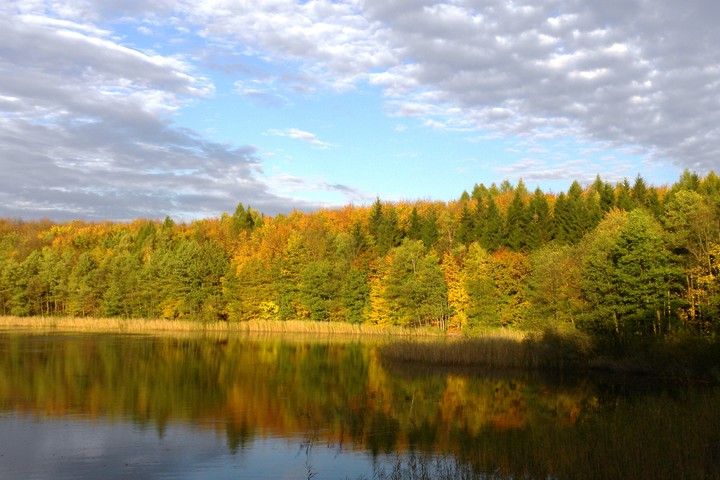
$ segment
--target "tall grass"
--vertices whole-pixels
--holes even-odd
[[[55,317],[34,317],[0,316],[0,328],[9,328],[45,331],[98,332],[134,333],[189,332],[289,333],[335,335],[360,335],[427,336],[439,334],[429,329],[413,329],[362,324],[352,324],[336,322],[319,322],[300,320],[279,321],[275,320],[253,320],[241,322],[204,322],[184,320],[151,319]]]
[[[393,342],[383,346],[380,350],[380,355],[388,361],[421,362],[426,364],[448,366],[480,366],[494,368],[536,369],[541,368],[577,368],[585,365],[590,354],[590,339],[580,335],[561,335],[549,332],[542,335],[532,334],[510,330],[497,330],[484,333],[481,337],[450,339],[444,342],[425,342],[409,341]]]

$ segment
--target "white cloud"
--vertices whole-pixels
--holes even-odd
[[[43,2],[24,0],[0,5],[0,69],[14,74],[0,76],[0,145],[4,175],[0,181],[0,214],[16,210],[72,212],[113,199],[97,216],[124,217],[165,209],[211,212],[232,196],[251,195],[253,204],[278,212],[284,202],[254,175],[260,167],[253,148],[217,144],[171,123],[177,111],[214,94],[214,83],[199,72],[199,61],[219,60],[217,68],[224,68],[239,55],[255,62],[235,85],[237,94],[265,105],[284,106],[297,92],[318,94],[327,89],[345,91],[365,84],[383,89],[387,114],[415,119],[419,125],[470,132],[469,137],[516,136],[540,142],[568,135],[618,148],[627,146],[659,162],[667,161],[702,172],[717,167],[720,154],[720,31],[715,24],[720,15],[720,3],[713,0],[593,2],[562,0],[517,1],[337,0],[239,2],[232,0],[86,1]],[[147,32],[150,24],[158,51],[139,50],[119,30]],[[304,130],[292,129],[271,132],[324,149],[333,145]],[[183,47],[184,36],[200,35],[207,44]],[[161,32],[165,27],[180,34],[177,43]],[[554,174],[536,169],[538,177]],[[189,169],[198,169],[194,175],[181,175]],[[72,191],[60,188],[76,184]]]
[[[318,147],[324,149],[334,146],[333,144],[321,140],[313,133],[295,128],[290,128],[285,130],[270,130],[268,133],[274,136],[286,137],[301,141]]]
[[[720,39],[720,33],[707,18],[720,9],[713,1],[696,0],[682,6],[669,0],[653,2],[652,7],[639,0],[623,2],[622,9],[603,3],[543,1],[527,8],[521,4],[492,1],[477,5],[465,0],[429,7],[408,2],[403,9],[380,8],[380,0],[368,0],[365,5],[373,20],[388,26],[386,49],[402,53],[403,65],[394,67],[391,75],[379,72],[371,79],[401,99],[394,105],[413,105],[413,109],[391,109],[397,115],[422,116],[423,112],[433,112],[428,124],[438,125],[437,111],[455,114],[449,109],[439,109],[437,100],[424,107],[422,97],[427,90],[444,92],[441,102],[462,107],[462,117],[475,119],[477,129],[494,129],[507,134],[538,134],[540,128],[561,129],[563,134],[579,134],[593,140],[607,140],[616,146],[639,145],[649,155],[671,160],[683,166],[705,170],[716,167],[720,135],[714,127],[720,120],[720,110],[707,106],[716,104],[720,93],[720,83],[708,70],[720,66],[720,52],[715,47]],[[495,123],[488,114],[498,107],[512,113],[514,118]]]
[[[212,91],[212,84],[194,72],[187,62],[179,58],[144,53],[93,35],[98,31],[91,26],[76,27],[68,21],[39,21],[34,17],[15,17],[0,13],[0,70],[14,72],[12,76],[0,76],[1,103],[12,107],[0,111],[0,161],[3,171],[0,182],[0,216],[68,218],[127,219],[142,217],[161,217],[167,214],[186,215],[191,218],[214,215],[231,208],[242,199],[269,213],[288,210],[286,201],[272,194],[257,177],[260,167],[254,148],[223,145],[205,140],[193,132],[171,126],[172,113],[193,98],[201,97]]]

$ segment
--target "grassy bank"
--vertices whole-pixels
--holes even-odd
[[[280,333],[357,335],[428,336],[439,334],[429,329],[411,329],[361,324],[352,324],[336,322],[317,322],[298,320],[279,321],[273,320],[254,320],[242,322],[202,322],[182,320],[152,319],[132,319],[76,317],[34,317],[0,316],[0,328],[12,328],[42,331],[93,332],[124,333],[151,333],[176,332],[189,333],[193,332]]]

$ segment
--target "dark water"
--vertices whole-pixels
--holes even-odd
[[[34,335],[9,332],[0,333],[0,479],[101,478],[276,478],[280,479],[489,478],[720,478],[720,391],[715,388],[684,388],[631,379],[555,378],[529,374],[430,369],[417,365],[387,365],[377,354],[377,341],[284,337],[221,336],[189,337],[71,334]]]

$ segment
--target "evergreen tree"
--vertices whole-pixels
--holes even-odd
[[[468,245],[475,240],[475,228],[474,217],[471,211],[468,207],[468,202],[463,203],[461,213],[459,218],[457,231],[455,236],[456,240],[459,244]]]
[[[643,207],[647,207],[648,188],[644,180],[639,173],[636,178],[630,193],[634,208]]]
[[[615,194],[613,186],[608,182],[603,182],[600,176],[598,174],[590,189],[590,197],[594,194],[598,202],[600,209],[603,214],[606,213],[615,207]]]
[[[570,243],[570,237],[568,233],[569,228],[568,224],[571,223],[569,217],[570,214],[567,203],[567,199],[564,192],[561,192],[556,199],[553,211],[553,221],[555,233],[554,239],[558,242],[562,244]]]
[[[389,205],[383,215],[378,230],[376,244],[379,254],[382,255],[386,254],[390,249],[400,244],[403,238],[403,234],[400,228],[396,209]]]
[[[566,243],[573,244],[578,242],[586,232],[589,222],[588,212],[583,195],[582,189],[576,180],[571,186],[566,197],[562,192],[558,197],[555,207],[554,218],[556,229],[556,238],[562,243]]]
[[[383,222],[383,206],[378,196],[372,206],[368,219],[368,229],[376,244],[378,238],[382,222]]]
[[[422,226],[421,239],[427,248],[437,244],[439,236],[437,213],[433,207],[428,212],[427,216],[422,221]]]
[[[536,188],[534,194],[531,198],[528,207],[528,214],[529,218],[526,236],[526,244],[531,250],[549,242],[554,236],[554,230],[553,221],[548,200],[540,188]]]
[[[475,230],[473,234],[473,237],[476,241],[480,241],[482,237],[485,225],[487,221],[487,214],[486,201],[484,198],[476,199],[475,209],[473,213],[473,222]]]
[[[616,204],[618,209],[630,212],[633,208],[633,203],[630,192],[630,185],[627,179],[622,180],[624,181],[617,185],[617,202]]]
[[[505,223],[505,244],[514,251],[519,251],[524,248],[526,244],[529,225],[528,219],[529,215],[524,202],[522,193],[520,188],[516,188],[512,201],[508,208]]]
[[[503,223],[501,213],[492,197],[488,199],[488,203],[485,221],[482,227],[482,231],[480,239],[480,243],[486,250],[493,251],[497,249],[502,245]]]
[[[250,230],[254,227],[254,219],[250,208],[245,209],[242,203],[238,203],[236,209],[231,218],[231,234],[235,236],[242,232],[246,232]]]
[[[399,245],[402,239],[402,232],[400,229],[396,210],[391,206],[384,207],[378,198],[372,207],[369,219],[369,230],[374,239],[376,249],[379,255],[384,255],[392,248]]]
[[[417,207],[418,206],[414,205],[409,218],[408,222],[408,226],[406,234],[407,238],[414,240],[418,240],[422,238],[422,224],[418,212]]]
[[[472,196],[471,196],[473,200],[479,201],[485,198],[490,194],[486,186],[482,183],[478,184],[475,184],[472,192]]]
[[[593,190],[586,200],[587,222],[586,231],[591,231],[599,224],[603,217],[604,211],[603,213],[601,202],[601,196]]]
[[[697,192],[700,188],[700,179],[697,173],[691,172],[689,170],[685,169],[677,183],[674,185],[673,190],[677,191],[684,190],[693,191]]]

